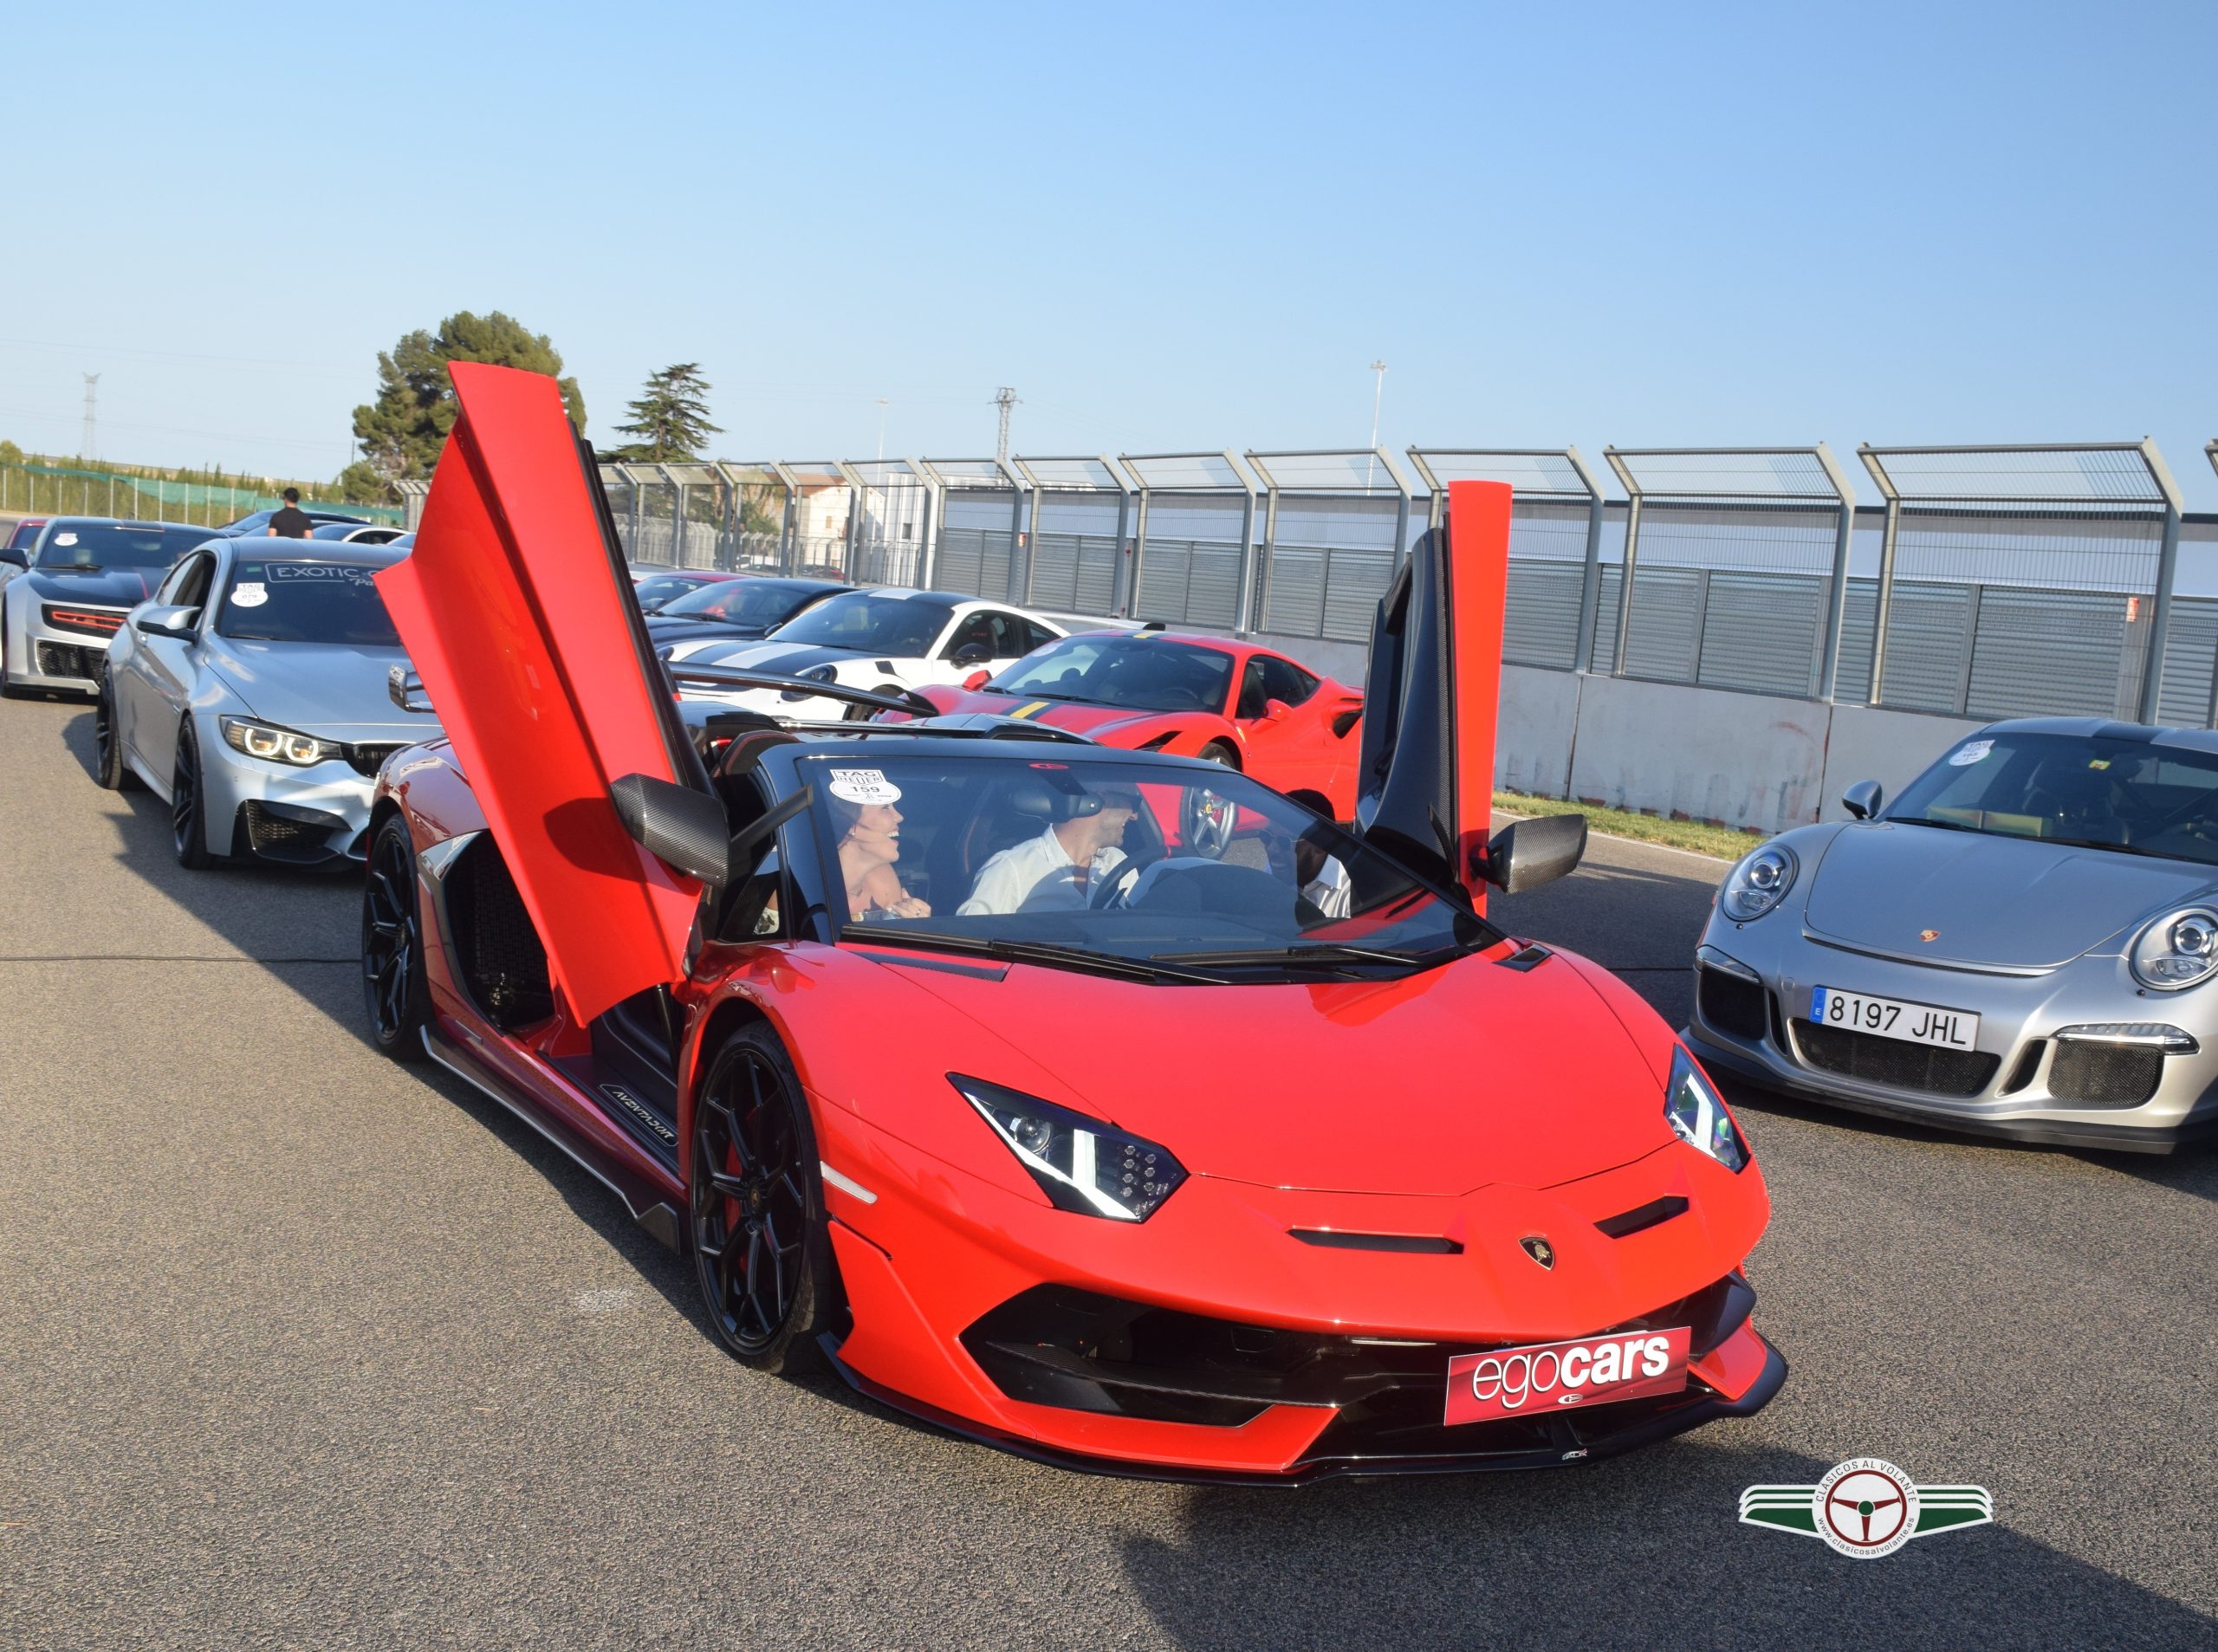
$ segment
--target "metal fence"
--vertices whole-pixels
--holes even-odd
[[[1375,603],[1456,480],[1501,480],[1514,488],[1505,658],[1526,664],[1715,688],[1973,716],[2072,712],[2210,725],[2218,705],[2218,518],[2188,518],[2155,445],[2146,442],[2028,447],[1859,448],[1883,503],[1864,506],[1826,447],[1605,450],[1625,497],[1612,501],[1578,450],[1412,447],[1405,456],[1362,450],[672,464],[604,463],[601,475],[629,554],[637,560],[830,575],[864,583],[929,586],[1069,614],[1355,645],[1366,640]]]
[[[169,480],[156,476],[81,468],[25,463],[0,465],[0,513],[10,515],[82,515],[218,527],[258,510],[276,510],[284,503],[277,493],[256,488]],[[377,522],[399,523],[403,512],[392,506],[367,506],[309,500],[309,507],[337,510]]]

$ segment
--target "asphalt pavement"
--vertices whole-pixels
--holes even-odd
[[[896,1418],[829,1382],[762,1377],[724,1357],[703,1326],[689,1267],[633,1228],[600,1185],[459,1081],[385,1063],[364,1044],[355,965],[358,884],[346,875],[180,871],[154,800],[94,787],[85,707],[0,703],[0,1648],[836,1647],[1209,1648],[2218,1646],[2218,1155],[2143,1159],[1972,1143],[1736,1092],[1775,1204],[1751,1267],[1761,1324],[1793,1369],[1768,1409],[1618,1460],[1549,1472],[1229,1491],[1085,1477],[1018,1461]],[[1687,1008],[1687,960],[1720,866],[1683,853],[1599,839],[1572,879],[1499,906],[1509,927],[1616,967],[1675,1023]],[[1753,1482],[1809,1482],[1851,1455],[1887,1458],[1921,1480],[1987,1486],[1997,1521],[1857,1563],[1808,1539],[1736,1524],[1737,1494]],[[1486,1083],[1485,1033],[1477,1027],[1452,1083]]]

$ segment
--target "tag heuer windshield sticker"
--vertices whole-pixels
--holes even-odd
[[[257,581],[238,583],[232,590],[230,599],[235,606],[250,608],[263,606],[269,599],[269,594],[264,584]]]
[[[73,531],[57,532],[53,537],[52,542],[57,546],[63,547],[75,546],[78,541],[78,535]]]
[[[1988,755],[1994,743],[1992,738],[1968,742],[1952,754],[1948,760],[1950,766],[1963,767],[1976,763]]]
[[[901,795],[899,788],[885,778],[881,769],[874,768],[833,768],[828,789],[833,796],[859,806],[888,805],[898,801]]]
[[[1758,1485],[1745,1489],[1740,1501],[1740,1521],[1820,1539],[1838,1553],[1858,1559],[1878,1558],[1895,1552],[1910,1539],[1959,1527],[1993,1522],[1992,1498],[1984,1487],[1965,1485],[1918,1485],[1894,1464],[1875,1458],[1857,1458],[1838,1464],[1816,1485]]]

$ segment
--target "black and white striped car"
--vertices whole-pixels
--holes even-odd
[[[671,663],[768,672],[891,693],[931,684],[957,684],[979,673],[990,674],[1067,634],[1065,626],[1015,606],[951,593],[884,586],[846,592],[814,605],[759,642],[730,641],[712,637],[682,640],[662,652]],[[775,690],[717,690],[690,683],[683,685],[686,698],[716,700],[777,716],[804,721],[829,721],[853,715],[844,703]]]

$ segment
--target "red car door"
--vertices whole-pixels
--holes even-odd
[[[1322,692],[1320,680],[1292,662],[1274,655],[1251,654],[1242,669],[1234,708],[1235,721],[1245,741],[1243,770],[1281,792],[1311,787],[1333,800],[1336,813],[1345,815],[1348,800],[1334,785],[1342,760],[1342,742],[1333,735],[1326,713],[1327,701],[1337,706],[1340,696]]]
[[[587,450],[570,425],[553,379],[483,364],[454,363],[450,369],[461,411],[437,467],[412,554],[376,580],[548,955],[551,972],[574,1017],[587,1020],[639,990],[681,979],[699,890],[648,855],[626,832],[609,798],[610,781],[633,773],[685,784],[704,783],[656,665]]]

